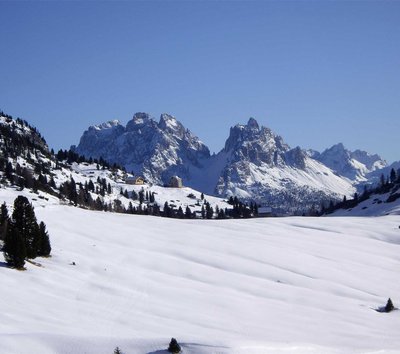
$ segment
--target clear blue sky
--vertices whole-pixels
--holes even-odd
[[[39,129],[54,149],[67,148],[72,144],[77,144],[82,133],[90,125],[117,118],[126,123],[137,110],[147,112],[158,118],[163,111],[172,114],[197,135],[216,153],[222,148],[231,125],[246,121],[251,116],[283,137],[289,145],[320,150],[339,142],[351,149],[361,148],[381,155],[389,161],[400,160],[400,2],[394,1],[205,1],[55,2],[14,2],[0,1],[0,110],[27,120]]]

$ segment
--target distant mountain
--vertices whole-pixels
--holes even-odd
[[[345,195],[351,195],[355,190],[350,180],[337,175],[324,165],[312,158],[299,147],[291,149],[280,136],[276,135],[268,128],[259,126],[256,120],[251,117],[246,125],[238,124],[230,129],[230,133],[223,149],[216,155],[211,156],[208,148],[176,119],[168,114],[162,114],[158,123],[144,113],[136,113],[124,128],[118,121],[114,121],[91,127],[84,133],[77,147],[72,147],[74,151],[87,157],[103,158],[108,161],[118,163],[125,166],[127,170],[143,176],[150,182],[157,184],[167,183],[170,177],[176,174],[183,178],[186,185],[205,192],[224,197],[232,195],[270,205],[281,211],[294,211],[305,210],[313,205],[317,206],[329,199],[340,199]]]
[[[216,186],[215,195],[237,195],[245,199],[252,199],[269,205],[282,212],[294,212],[308,209],[314,206],[318,207],[324,201],[331,198],[336,199],[354,193],[354,188],[349,180],[338,176],[325,166],[317,161],[311,158],[299,147],[291,149],[280,136],[276,135],[268,128],[259,126],[255,119],[250,118],[247,125],[237,125],[233,127],[222,151],[214,159],[218,161],[224,161]]]
[[[210,151],[201,141],[172,116],[167,114],[162,114],[158,123],[145,113],[136,113],[125,127],[117,120],[90,127],[83,135],[78,146],[72,148],[76,153],[95,158],[101,157],[110,162],[124,165],[127,170],[143,176],[150,182],[162,185],[168,182],[171,176],[178,175],[186,181],[192,180],[191,169],[203,168],[203,161],[210,158]]]
[[[327,166],[340,175],[346,177],[355,182],[358,183],[367,181],[367,175],[372,172],[383,168],[387,166],[387,162],[378,155],[376,154],[370,154],[364,151],[359,150],[351,151],[345,148],[343,144],[339,143],[321,153],[319,153],[314,151],[311,155],[312,157]]]

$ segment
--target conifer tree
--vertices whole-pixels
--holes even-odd
[[[14,210],[12,216],[12,222],[14,230],[19,233],[25,243],[26,251],[27,258],[36,258],[39,247],[40,241],[39,229],[33,207],[29,202],[27,198],[23,196],[18,196],[14,202]]]
[[[181,348],[176,339],[175,338],[171,338],[171,340],[169,344],[168,351],[168,352],[175,353],[179,353],[181,352]]]
[[[4,240],[7,228],[9,221],[8,210],[5,202],[1,205],[0,210],[0,240]]]
[[[385,312],[390,312],[394,310],[394,306],[391,299],[389,298],[385,307]]]
[[[390,172],[390,182],[393,183],[396,181],[396,173],[393,167]]]
[[[192,213],[190,207],[188,206],[186,206],[185,215],[186,218],[190,219],[192,217]]]
[[[26,251],[25,242],[22,236],[14,226],[11,222],[7,227],[7,231],[5,237],[3,249],[5,259],[9,266],[19,269],[23,268],[25,263],[25,259],[27,254]]]
[[[40,222],[39,229],[40,242],[38,252],[38,256],[42,256],[46,257],[50,255],[51,249],[51,247],[48,232],[47,234],[46,226],[44,222]]]

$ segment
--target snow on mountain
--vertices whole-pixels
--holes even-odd
[[[145,113],[136,113],[131,121],[124,127],[117,122],[91,127],[84,133],[75,151],[88,157],[102,157],[109,162],[116,162],[144,177],[150,182],[163,185],[168,182],[171,175],[179,175],[187,186],[223,197],[234,195],[247,200],[253,200],[273,206],[282,211],[299,212],[332,198],[340,199],[345,195],[351,195],[355,190],[348,179],[336,176],[325,166],[314,160],[298,147],[292,150],[280,136],[275,135],[269,128],[261,127],[254,118],[250,118],[246,125],[239,124],[231,128],[229,136],[222,151],[216,155],[210,156],[209,150],[203,143],[172,116],[163,113],[158,124]]]
[[[78,146],[72,148],[78,153],[87,157],[100,158],[123,165],[127,170],[143,176],[150,182],[162,185],[168,183],[171,176],[178,175],[186,181],[190,181],[192,177],[190,172],[191,168],[201,168],[204,160],[210,157],[209,149],[194,135],[172,116],[166,114],[162,114],[158,123],[145,113],[136,113],[125,127],[117,121],[90,127],[83,135]]]
[[[2,253],[0,257],[2,284],[0,334],[0,353],[31,353],[54,354],[80,353],[95,354],[111,354],[118,345],[125,354],[164,353],[172,336],[176,337],[186,354],[261,354],[294,353],[299,354],[398,353],[400,320],[399,311],[380,313],[374,310],[383,305],[390,296],[396,307],[400,303],[398,273],[400,262],[398,254],[400,217],[396,216],[373,218],[301,218],[297,217],[241,220],[181,220],[102,212],[89,211],[40,199],[34,202],[37,218],[46,223],[52,246],[52,256],[48,258],[35,258],[35,264],[27,263],[25,272],[5,267]],[[20,192],[0,188],[0,200],[10,204]]]
[[[352,194],[355,190],[350,181],[336,175],[327,167],[308,156],[306,152],[297,147],[292,149],[285,143],[281,137],[276,135],[268,128],[259,126],[255,119],[251,118],[246,125],[237,125],[230,130],[230,135],[226,142],[224,149],[217,155],[217,160],[222,158],[225,162],[217,182],[216,195],[236,195],[246,199],[252,199],[262,204],[266,204],[282,212],[294,212],[305,211],[313,206],[318,206],[324,201],[331,198],[335,199]]]
[[[343,144],[339,143],[326,150],[320,154],[314,152],[313,157],[327,166],[340,175],[348,178],[356,183],[366,182],[368,173],[386,167],[388,163],[376,154],[370,154],[364,151],[359,150],[351,151],[345,148]]]

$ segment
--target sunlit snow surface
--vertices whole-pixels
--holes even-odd
[[[153,217],[88,211],[58,204],[55,200],[46,202],[39,200],[34,202],[37,217],[47,224],[53,249],[51,259],[35,258],[42,267],[27,263],[24,273],[5,267],[1,254],[0,337],[0,354],[63,353],[111,354],[117,345],[125,354],[164,353],[171,337],[177,337],[185,353],[400,353],[400,311],[379,314],[374,309],[385,304],[389,296],[397,306],[400,302],[400,216],[361,218],[289,218],[237,220],[177,220]],[[0,201],[11,203],[16,194],[0,188]]]

